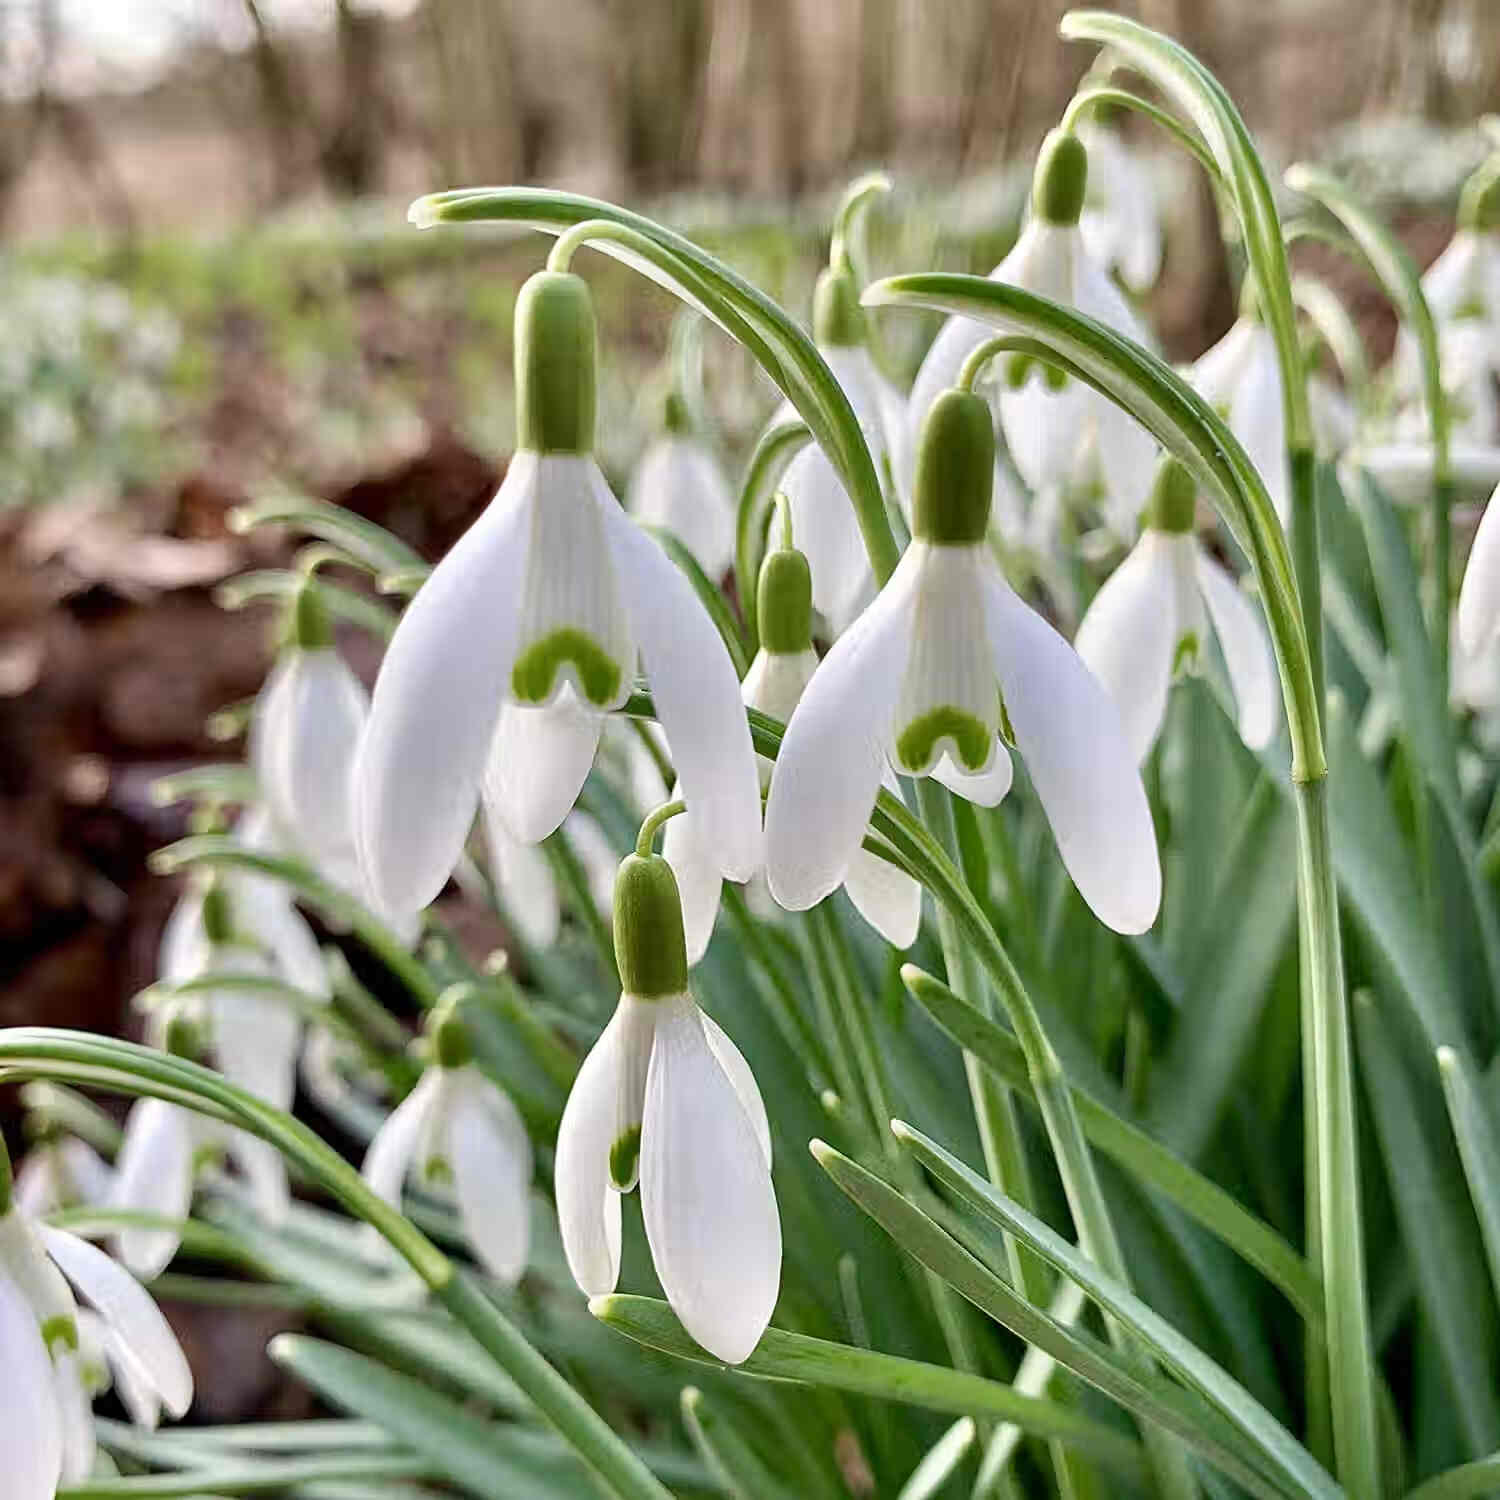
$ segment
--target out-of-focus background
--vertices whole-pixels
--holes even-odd
[[[128,998],[149,981],[172,886],[146,873],[145,854],[183,832],[183,811],[153,806],[151,781],[184,763],[239,754],[210,731],[213,713],[254,693],[270,659],[269,621],[216,607],[214,587],[247,567],[287,561],[288,545],[228,528],[232,508],[275,485],[351,506],[437,557],[472,519],[496,485],[511,442],[510,322],[517,285],[544,257],[540,240],[473,231],[415,232],[404,221],[408,200],[438,186],[540,182],[624,200],[700,239],[801,315],[841,188],[860,170],[883,165],[896,185],[871,222],[876,268],[991,267],[1015,236],[1036,144],[1064,107],[1089,57],[1057,40],[1058,0],[0,0],[0,1020],[132,1030]],[[1142,0],[1117,7],[1177,36],[1223,78],[1276,166],[1307,155],[1347,175],[1392,218],[1424,264],[1447,241],[1459,184],[1485,152],[1473,120],[1500,105],[1500,3],[1490,0]],[[1162,138],[1126,122],[1128,138],[1146,155],[1167,220],[1165,266],[1145,310],[1169,355],[1192,358],[1229,326],[1236,302],[1210,192]],[[619,483],[650,432],[674,310],[666,296],[585,251],[602,318],[601,458]],[[731,474],[775,395],[719,337],[708,334],[709,405]],[[276,1410],[262,1328],[247,1329],[243,1357],[223,1350],[210,1418]],[[1372,288],[1327,260],[1379,358],[1393,334]],[[882,325],[889,354],[909,371],[933,325],[905,314]],[[368,677],[375,649],[353,635],[340,644]]]
[[[492,492],[511,440],[510,321],[516,287],[544,254],[538,239],[407,228],[405,204],[426,189],[479,182],[548,183],[625,200],[701,239],[798,312],[804,312],[838,191],[859,170],[882,164],[897,186],[872,222],[876,266],[990,268],[1015,234],[1035,145],[1066,103],[1088,58],[1057,40],[1058,0],[94,0],[0,0],[0,1019],[119,1028],[129,995],[149,980],[169,888],[145,874],[146,851],[181,832],[181,812],[153,808],[147,787],[163,769],[228,753],[207,728],[212,712],[254,692],[268,662],[268,621],[215,608],[214,585],[285,548],[230,533],[230,510],[272,483],[352,506],[437,556]],[[1276,165],[1308,155],[1349,176],[1392,217],[1424,263],[1448,238],[1458,185],[1484,152],[1473,119],[1500,106],[1500,3],[1484,0],[1142,0],[1117,7],[1177,36],[1220,74]],[[1191,358],[1231,322],[1235,296],[1208,189],[1159,136],[1125,126],[1151,163],[1169,222],[1165,269],[1145,308],[1170,355]],[[597,282],[602,331],[601,455],[619,481],[647,436],[673,309],[664,295],[586,253],[580,264]],[[773,404],[773,393],[710,333],[710,404],[731,469]],[[1392,336],[1373,292],[1331,262],[1379,356]],[[886,327],[894,362],[910,367],[932,326],[907,316]]]

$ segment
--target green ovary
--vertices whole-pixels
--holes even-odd
[[[971,772],[979,771],[988,759],[993,732],[973,715],[952,706],[941,706],[912,721],[898,737],[895,748],[898,761],[905,770],[916,772],[932,764],[939,744],[945,739],[950,742],[962,767]]]
[[[609,1160],[610,1179],[614,1186],[623,1190],[635,1180],[640,1148],[641,1130],[640,1125],[632,1125],[611,1145]]]
[[[551,696],[558,673],[565,663],[572,662],[576,680],[585,698],[598,708],[611,704],[617,695],[621,679],[621,667],[589,634],[575,628],[562,628],[551,633],[527,647],[516,659],[511,676],[513,695],[521,703],[545,703]]]

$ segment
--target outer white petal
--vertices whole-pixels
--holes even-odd
[[[1126,285],[1136,294],[1149,290],[1159,275],[1162,257],[1162,235],[1154,188],[1149,170],[1113,132],[1099,125],[1087,124],[1078,132],[1090,156],[1089,195],[1079,222],[1080,232],[1091,256],[1103,266],[1117,268]]]
[[[1228,423],[1260,474],[1284,527],[1288,524],[1290,503],[1285,440],[1285,423],[1279,366],[1270,332],[1258,328],[1253,352],[1231,403]]]
[[[134,1425],[148,1431],[155,1430],[160,1422],[163,1408],[161,1400],[136,1363],[125,1356],[118,1339],[112,1334],[104,1332],[104,1355],[115,1392]]]
[[[525,1270],[530,1240],[530,1185],[532,1174],[532,1148],[526,1129],[512,1101],[473,1068],[463,1069],[449,1118],[447,1155],[454,1175],[454,1189],[466,1238],[483,1266],[500,1281],[513,1285]]]
[[[1433,449],[1424,443],[1404,442],[1352,450],[1347,461],[1367,470],[1394,503],[1409,505],[1425,503],[1431,489],[1433,469]],[[1449,453],[1455,501],[1471,495],[1477,499],[1490,493],[1500,482],[1500,446],[1481,443],[1455,442]]]
[[[484,774],[484,800],[489,817],[500,819],[516,841],[532,845],[554,832],[572,808],[592,766],[604,721],[601,714],[581,701],[569,685],[553,703],[543,707],[525,707],[508,702],[502,710]]]
[[[1138,762],[1145,759],[1159,732],[1164,717],[1182,623],[1177,606],[1178,595],[1173,574],[1172,543],[1182,540],[1192,547],[1191,538],[1169,538],[1156,531],[1147,531],[1094,597],[1074,639],[1078,655],[1115,701],[1131,750]]]
[[[442,1071],[430,1067],[403,1101],[393,1110],[372,1140],[361,1169],[362,1176],[371,1190],[393,1207],[400,1209],[404,1184],[442,1086]]]
[[[225,1138],[226,1149],[244,1175],[253,1210],[270,1226],[276,1229],[285,1221],[291,1198],[286,1164],[279,1151],[268,1142],[246,1131],[234,1129],[228,1132]]]
[[[773,897],[788,910],[808,909],[841,884],[860,845],[885,767],[891,729],[910,647],[910,622],[920,560],[910,548],[879,596],[832,648],[803,694],[783,739],[767,807],[766,830],[767,875]]]
[[[53,1354],[52,1383],[60,1419],[61,1439],[61,1481],[64,1486],[77,1485],[87,1478],[93,1469],[97,1446],[91,1403],[84,1385],[77,1353],[64,1348],[55,1348]]]
[[[768,1169],[772,1166],[773,1152],[769,1121],[762,1097],[752,1071],[737,1046],[720,1025],[706,1012],[700,1010],[700,1016],[709,1048],[728,1078],[754,1129]]]
[[[1010,590],[996,573],[988,599],[988,627],[998,673],[1017,744],[1057,840],[1060,854],[1081,895],[1098,917],[1117,932],[1144,932],[1154,921],[1160,905],[1161,873],[1150,809],[1131,747],[1112,699],[1068,644]]]
[[[1189,373],[1190,382],[1203,398],[1223,415],[1228,415],[1236,391],[1243,379],[1257,341],[1257,325],[1252,319],[1240,318],[1231,327],[1226,334],[1194,363]]]
[[[1423,274],[1421,281],[1422,289],[1434,319],[1441,322],[1453,319],[1467,304],[1480,303],[1484,293],[1484,243],[1480,235],[1472,231],[1459,229],[1449,243]]]
[[[711,1048],[695,1001],[685,996],[662,1002],[647,1088],[642,1138],[641,1192],[644,1222],[657,1273],[671,1307],[695,1340],[726,1363],[739,1364],[751,1353],[770,1320],[779,1288],[782,1244],[778,1210],[762,1141],[730,1078]]]
[[[163,1216],[170,1220],[184,1220],[189,1214],[193,1192],[194,1142],[190,1115],[179,1107],[160,1100],[145,1099],[134,1104],[127,1119],[121,1149],[117,1159],[112,1203],[118,1208]],[[127,1228],[117,1232],[113,1240],[117,1256],[141,1280],[153,1280],[175,1257],[181,1234],[174,1230]]]
[[[281,830],[320,866],[348,869],[356,860],[350,810],[350,786],[357,747],[370,710],[366,690],[332,646],[312,650],[292,649],[282,654],[257,700],[249,737],[250,761],[261,793]]]
[[[165,983],[174,984],[187,981],[201,973],[207,962],[209,945],[202,921],[203,890],[195,881],[186,887],[173,907],[164,926],[157,955],[157,977]]]
[[[318,940],[308,922],[299,914],[285,887],[267,877],[236,872],[230,883],[235,920],[252,940],[268,953],[279,976],[292,986],[324,999],[330,995],[330,982]]]
[[[0,1453],[4,1453],[5,1489],[11,1500],[53,1500],[61,1476],[62,1434],[51,1363],[42,1341],[37,1320],[22,1294],[0,1273],[0,1356],[5,1372],[5,1394],[0,1403]]]
[[[616,509],[607,515],[606,532],[660,721],[669,742],[683,796],[722,874],[730,880],[747,880],[760,863],[762,850],[759,777],[736,674],[726,647],[686,579],[656,544]]]
[[[1496,488],[1482,516],[1468,559],[1458,601],[1457,618],[1459,637],[1466,652],[1475,654],[1493,637],[1500,625],[1500,487]]]
[[[612,1291],[618,1280],[621,1246],[621,1211],[618,1194],[610,1184],[609,1157],[620,1130],[622,1082],[625,1071],[626,1034],[631,1022],[622,1004],[581,1066],[563,1112],[557,1139],[554,1178],[559,1225],[567,1261],[577,1285],[590,1297]]]
[[[556,940],[560,925],[560,902],[555,878],[548,858],[536,845],[522,843],[511,835],[503,820],[494,811],[489,798],[484,803],[484,823],[490,856],[490,872],[506,915],[515,923],[526,942],[537,949],[549,949]]]
[[[681,902],[688,964],[695,965],[701,960],[711,939],[720,903],[722,879],[716,864],[694,824],[691,812],[672,818],[664,830],[662,852],[675,874]]]
[[[1259,750],[1270,742],[1279,721],[1279,684],[1269,638],[1258,609],[1252,605],[1236,582],[1196,543],[1195,573],[1223,654],[1237,706],[1240,735],[1249,748]]]
[[[906,949],[917,939],[921,918],[921,886],[907,874],[879,856],[862,849],[851,860],[843,887],[858,912],[893,948]],[[1010,758],[997,744],[995,760],[990,770],[981,777],[964,777],[965,781],[995,780],[1002,765],[1007,786],[1009,782]],[[882,778],[885,789],[900,797],[899,787],[894,776],[888,770]],[[938,776],[941,781],[943,767],[951,768],[951,762],[945,757]]]
[[[641,523],[670,530],[684,543],[710,579],[717,580],[726,572],[733,558],[735,503],[716,460],[701,442],[689,437],[669,436],[657,440],[644,453],[630,482],[626,506]]]
[[[524,542],[538,480],[538,457],[521,451],[513,457],[506,479],[488,509],[430,576],[404,614],[383,663],[354,771],[353,810],[356,841],[370,892],[382,911],[408,914],[429,904],[449,877],[473,819],[481,776],[514,657],[527,558]]]
[[[598,821],[586,811],[576,808],[564,821],[563,830],[583,871],[587,887],[596,906],[607,919],[612,915],[614,884],[621,856]]]
[[[811,442],[795,456],[785,472],[780,487],[789,504],[796,547],[807,555],[812,579],[813,600],[817,609],[828,619],[846,618],[869,576],[869,564],[854,509],[835,470],[820,447]]]
[[[302,1020],[297,1011],[277,996],[252,989],[227,987],[210,992],[208,999],[214,1034],[214,1049],[220,1071],[234,1083],[283,1111],[290,1109],[295,1092],[297,1058],[302,1032]],[[267,976],[267,967],[255,954],[239,949],[224,949],[215,960],[215,971],[249,976]]]
[[[59,1209],[76,1205],[101,1206],[107,1202],[113,1183],[113,1171],[92,1147],[77,1137],[68,1136],[33,1148],[16,1172],[14,1186],[15,1203],[29,1220],[40,1218]]]
[[[193,1399],[193,1375],[176,1337],[153,1299],[123,1267],[94,1245],[58,1229],[42,1226],[40,1230],[46,1251],[85,1300],[90,1303],[118,1339],[118,1351],[157,1392],[167,1410],[176,1418],[184,1416]]]
[[[1083,439],[1096,412],[1091,393],[1082,383],[1072,379],[1060,390],[1051,390],[1040,375],[1033,373],[1019,390],[1003,389],[999,398],[1000,420],[1010,458],[1027,487],[1034,491],[1071,486],[1079,473]]]

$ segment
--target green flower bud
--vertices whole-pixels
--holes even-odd
[[[433,1057],[441,1068],[452,1070],[464,1067],[473,1061],[473,1044],[465,1024],[459,1014],[456,1005],[441,1006],[434,1014],[429,1026]]]
[[[1184,534],[1192,531],[1195,523],[1197,483],[1190,471],[1174,457],[1166,456],[1159,465],[1145,512],[1145,523],[1148,528],[1170,534]]]
[[[310,579],[303,583],[291,599],[286,614],[284,640],[287,645],[304,650],[324,649],[332,645],[333,636],[330,618],[315,583]]]
[[[619,866],[614,889],[614,944],[623,992],[640,999],[653,999],[684,993],[687,988],[687,964],[680,897],[674,873],[664,857],[628,855]]]
[[[815,342],[821,347],[846,347],[863,345],[866,341],[866,321],[853,275],[849,271],[827,268],[820,274],[815,288],[813,325]]]
[[[1070,132],[1054,128],[1045,138],[1039,153],[1032,184],[1032,205],[1034,214],[1043,221],[1062,226],[1075,225],[1078,221],[1085,201],[1088,167],[1087,152],[1081,141]]]
[[[761,644],[767,651],[786,654],[798,653],[811,647],[812,584],[809,565],[804,554],[795,548],[781,548],[767,553],[760,571],[757,594],[757,614]]]
[[[540,453],[588,454],[593,449],[596,403],[596,338],[594,313],[587,283],[570,273],[543,271],[532,276],[521,289],[515,311],[515,371],[518,447]]]
[[[1500,156],[1491,156],[1467,180],[1461,194],[1458,212],[1458,223],[1461,229],[1478,232],[1486,232],[1500,229]]]
[[[988,404],[977,395],[954,388],[941,393],[933,403],[923,424],[917,457],[913,509],[913,537],[929,543],[952,545],[974,544],[983,540],[989,519],[993,485],[995,450],[992,416]]]

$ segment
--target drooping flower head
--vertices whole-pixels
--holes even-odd
[[[694,433],[686,402],[674,388],[663,402],[663,432],[646,447],[632,476],[627,493],[627,509],[641,524],[675,533],[691,553],[709,579],[718,581],[732,564],[734,550],[735,503],[715,455],[704,440]]]
[[[741,686],[745,705],[784,722],[790,719],[819,664],[812,642],[812,604],[810,570],[804,553],[789,544],[769,550],[759,574],[757,594],[760,647]],[[875,854],[861,849],[852,859],[844,886],[857,911],[894,947],[904,950],[916,940],[921,918],[921,888],[914,879]],[[665,829],[663,853],[673,867],[681,894],[689,964],[696,964],[707,949],[719,905],[720,880],[689,813],[671,820]],[[769,787],[774,771],[774,762],[761,758],[762,783]],[[882,784],[899,798],[899,785],[888,770]]]
[[[959,794],[988,805],[999,801],[1010,785],[1011,763],[1000,732],[1022,755],[1070,875],[1095,914],[1118,931],[1143,932],[1154,920],[1160,901],[1160,870],[1149,806],[1117,707],[1067,643],[1009,589],[985,541],[995,452],[989,409],[981,398],[955,388],[934,401],[922,433],[916,476],[913,541],[879,596],[825,658],[800,700],[782,744],[767,810],[767,866],[772,895],[790,910],[809,908],[846,879],[888,765],[905,774],[933,776]]]
[[[578,1073],[558,1130],[555,1177],[559,1222],[570,1270],[581,1289],[591,1296],[611,1292],[619,1279],[622,1224],[620,1197],[639,1182],[646,1233],[657,1274],[669,1302],[689,1333],[706,1349],[729,1364],[747,1359],[770,1320],[780,1283],[781,1229],[771,1174],[771,1136],[764,1106],[750,1068],[731,1040],[699,1007],[689,991],[681,906],[671,866],[661,856],[632,856],[622,862],[616,882],[614,939],[623,989],[617,1010]]]
[[[408,1097],[392,1112],[371,1143],[362,1172],[371,1189],[399,1210],[406,1181],[455,1204],[468,1242],[479,1262],[498,1280],[513,1285],[525,1270],[530,1242],[530,1186],[534,1161],[529,1136],[513,1101],[474,1064],[472,1044],[460,1015],[450,1002],[435,1007],[428,1030],[433,1062]]]
[[[1088,151],[1091,168],[1088,176],[1087,193],[1079,224],[1084,243],[1092,259],[1105,271],[1116,271],[1130,292],[1140,295],[1150,290],[1160,274],[1163,255],[1163,237],[1159,196],[1148,166],[1111,128],[1089,121],[1079,127],[1078,136]]]
[[[4,1451],[6,1500],[52,1500],[59,1486],[78,1484],[92,1472],[96,1447],[90,1386],[74,1288],[103,1320],[113,1356],[128,1367],[134,1389],[151,1397],[150,1415],[163,1406],[176,1418],[185,1414],[193,1399],[193,1377],[176,1339],[153,1300],[126,1271],[93,1245],[66,1232],[30,1221],[13,1199],[9,1158],[0,1142],[0,1364],[4,1371],[4,1398],[0,1402],[0,1448]]]
[[[1151,486],[1156,450],[1154,440],[1130,415],[1090,387],[1042,364],[1018,356],[1005,365],[1006,385],[999,398],[1000,423],[1011,460],[1028,487],[1039,496],[1058,490],[1072,495],[1098,489],[1105,521],[1121,539],[1132,540]],[[1033,180],[1031,216],[1012,250],[991,273],[991,278],[1067,305],[1149,347],[1152,340],[1105,272],[1090,255],[1079,227],[1088,182],[1089,156],[1076,134],[1053,130],[1042,146]],[[918,372],[908,407],[909,433],[919,435],[933,402],[953,384],[968,357],[994,332],[976,320],[954,316],[943,326]]]
[[[1472,658],[1492,644],[1500,628],[1500,485],[1497,485],[1482,515],[1467,562],[1457,607],[1457,624],[1459,640],[1465,653]]]
[[[1269,742],[1278,722],[1277,678],[1269,641],[1259,617],[1237,584],[1193,534],[1196,482],[1183,466],[1170,457],[1162,462],[1143,532],[1133,550],[1095,595],[1074,639],[1080,657],[1110,693],[1120,711],[1128,739],[1139,761],[1145,758],[1160,731],[1173,678],[1201,667],[1210,629],[1217,638],[1235,700],[1241,737],[1250,748],[1259,749]]]
[[[534,275],[521,290],[516,313],[517,449],[500,489],[483,515],[431,575],[403,616],[380,671],[353,778],[356,840],[367,884],[378,906],[391,913],[416,911],[436,897],[462,850],[480,797],[518,840],[534,844],[557,827],[574,803],[593,761],[604,717],[629,697],[639,657],[674,749],[685,797],[703,821],[725,876],[744,879],[760,860],[760,820],[753,753],[730,656],[691,587],[663,553],[619,508],[592,455],[595,407],[595,337],[592,304],[585,282],[570,274],[550,271]]]

